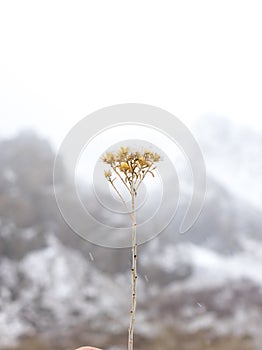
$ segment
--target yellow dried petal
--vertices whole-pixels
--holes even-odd
[[[125,170],[128,169],[129,169],[129,167],[128,163],[124,162],[121,162],[120,167],[120,168]]]

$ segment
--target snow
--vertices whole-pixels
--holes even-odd
[[[195,245],[187,240],[179,243],[170,239],[166,242],[159,237],[148,243],[139,258],[139,270],[144,270],[139,276],[137,293],[143,308],[137,315],[138,331],[145,335],[152,334],[152,330],[157,328],[150,318],[154,318],[158,305],[176,303],[176,297],[187,294],[191,296],[191,302],[184,301],[179,314],[172,318],[172,322],[184,326],[185,331],[196,332],[201,329],[212,328],[217,335],[236,334],[251,334],[258,342],[262,318],[260,306],[244,295],[238,304],[234,305],[235,290],[239,291],[247,285],[255,286],[254,296],[259,300],[262,295],[262,238],[260,216],[255,214],[255,207],[259,214],[262,209],[261,203],[262,189],[260,177],[262,170],[261,158],[262,150],[262,138],[249,130],[238,129],[220,121],[209,126],[205,122],[205,127],[199,134],[200,144],[204,151],[210,183],[206,199],[207,206],[217,202],[215,209],[222,236],[229,235],[220,239],[227,239],[238,245],[239,249],[229,255],[221,254],[215,246],[213,251],[200,240]],[[107,331],[114,333],[126,331],[128,324],[130,288],[130,271],[111,276],[102,272],[96,267],[97,261],[91,251],[87,251],[85,256],[77,250],[64,245],[50,232],[47,236],[47,247],[29,252],[20,262],[2,257],[0,261],[0,346],[13,345],[21,334],[33,334],[36,330],[34,322],[43,333],[53,326],[70,328],[77,322],[89,322],[93,327],[101,330],[106,327]],[[5,224],[1,223],[0,237],[7,240],[18,234],[27,242],[36,236],[39,228],[33,227],[19,230],[15,223]],[[151,278],[150,271],[155,268],[158,272],[158,276],[169,275],[171,279],[163,288],[155,278]],[[212,239],[212,225],[208,217],[199,230]],[[6,181],[15,183],[17,178],[10,168],[2,173]],[[184,266],[188,267],[188,273],[177,279],[175,273]],[[212,295],[212,307],[208,306],[202,295]],[[219,316],[219,309],[228,308],[229,314]],[[190,187],[183,177],[184,190]],[[39,313],[39,309],[45,310],[46,315]],[[163,322],[170,321],[168,314]],[[219,186],[213,183],[213,179],[219,182]],[[115,346],[107,350],[119,350]],[[235,235],[231,237],[231,226]],[[256,230],[254,238],[252,229]],[[206,223],[211,226],[206,228]]]
[[[179,287],[185,288],[185,286],[193,290],[202,289],[206,286],[208,288],[224,285],[228,280],[242,280],[247,279],[256,283],[262,287],[262,244],[254,241],[245,239],[242,243],[246,245],[246,250],[226,257],[214,251],[212,251],[204,247],[191,244],[181,244],[179,247],[180,254],[186,256],[191,265],[194,269],[194,274]],[[256,246],[255,252],[253,251]]]
[[[94,327],[97,319],[101,328],[101,321],[106,315],[120,321],[106,326],[113,332],[119,331],[126,320],[128,309],[125,296],[129,291],[129,285],[122,276],[112,279],[97,270],[93,263],[83,257],[79,252],[65,247],[51,234],[48,239],[48,246],[44,249],[28,253],[19,263],[6,259],[1,260],[1,271],[0,276],[3,285],[1,289],[0,334],[1,345],[12,345],[21,334],[31,334],[34,330],[30,324],[32,320],[42,327],[49,327],[48,321],[43,314],[40,318],[36,310],[41,306],[55,317],[56,327],[73,324],[76,320],[72,315],[73,311],[78,311],[77,316],[78,320],[92,320]],[[10,290],[17,289],[19,282],[19,275],[24,277],[26,281],[26,286],[19,290],[19,298],[13,301]],[[28,324],[27,319],[31,321]]]

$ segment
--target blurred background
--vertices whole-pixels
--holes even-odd
[[[170,350],[205,349],[222,350],[261,350],[262,294],[262,185],[261,180],[262,130],[261,5],[259,1],[243,2],[232,1],[166,2],[149,1],[128,3],[121,1],[46,1],[42,3],[28,0],[3,2],[0,6],[0,38],[1,42],[0,95],[0,349],[27,350],[73,349],[86,343],[108,350],[122,350],[126,348],[130,294],[129,249],[108,249],[96,246],[82,240],[64,223],[55,201],[52,182],[53,161],[60,143],[74,124],[93,111],[115,103],[136,102],[152,104],[170,111],[185,123],[197,139],[205,157],[208,178],[206,199],[202,213],[197,222],[186,235],[179,237],[174,234],[177,223],[173,222],[155,239],[139,247],[138,310],[136,324],[136,350]],[[74,213],[74,205],[61,158],[61,187]],[[183,188],[190,186],[185,177]]]

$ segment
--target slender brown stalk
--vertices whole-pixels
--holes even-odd
[[[126,202],[121,194],[116,187],[113,182],[114,181],[110,179],[109,181],[115,191],[121,200],[123,204],[129,213],[129,209],[126,203]],[[131,220],[133,219],[132,216],[132,212],[131,215]]]
[[[137,247],[136,228],[136,224],[135,203],[135,192],[133,186],[132,187],[132,194],[131,192],[132,198],[132,263],[131,267],[132,279],[132,299],[130,315],[130,322],[128,332],[128,350],[133,350],[134,340],[134,328],[135,324],[136,308],[136,295],[137,273]]]

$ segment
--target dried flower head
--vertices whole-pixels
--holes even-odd
[[[112,174],[111,170],[105,170],[104,173],[105,176],[109,181],[110,179],[112,175]]]
[[[150,151],[145,149],[141,152],[139,151],[131,152],[128,147],[122,147],[115,153],[105,153],[102,157],[102,161],[109,165],[114,172],[125,184],[129,191],[136,191],[143,180],[148,173],[154,176],[155,167],[154,163],[158,162],[161,158],[159,154]],[[109,173],[109,171],[105,171],[105,176],[108,181],[112,182],[112,173]]]
[[[102,158],[103,161],[108,164],[112,164],[115,160],[115,157],[113,153],[106,153]]]

